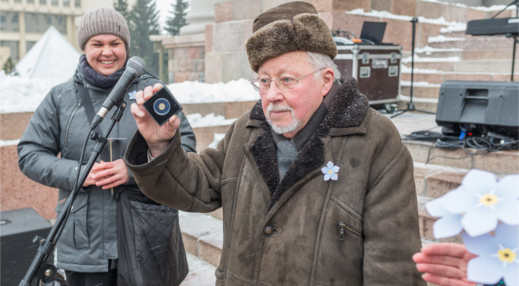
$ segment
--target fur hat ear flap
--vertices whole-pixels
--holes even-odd
[[[289,8],[299,2],[293,2],[278,6],[260,15],[255,21],[259,19],[268,19],[273,21],[258,28],[247,41],[245,45],[250,65],[253,71],[257,73],[260,65],[269,59],[274,58],[283,54],[294,51],[309,51],[329,55],[333,60],[337,54],[337,48],[327,24],[316,14],[312,13],[301,13],[294,16],[289,20],[285,18],[278,19],[275,17],[269,17],[268,12],[272,10],[279,14],[280,7],[285,6]]]

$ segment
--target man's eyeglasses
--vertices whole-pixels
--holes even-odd
[[[293,89],[298,86],[298,82],[306,77],[324,69],[324,68],[315,71],[311,73],[299,78],[295,78],[287,76],[282,77],[274,79],[258,78],[251,81],[252,86],[261,93],[265,93],[269,91],[270,87],[272,81],[274,81],[277,87],[282,91],[288,91]]]

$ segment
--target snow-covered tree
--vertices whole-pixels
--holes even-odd
[[[165,30],[171,35],[179,35],[181,27],[185,26],[188,24],[185,17],[187,13],[186,11],[189,7],[189,3],[185,1],[181,0],[176,0],[176,3],[171,3],[173,10],[170,14],[166,22]]]

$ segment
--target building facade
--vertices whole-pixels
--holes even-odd
[[[82,15],[89,10],[102,7],[109,7],[113,8],[113,1],[99,0],[0,0],[0,34],[1,58],[5,59],[10,56],[14,63],[18,62],[34,45],[43,35],[51,25],[61,32],[64,36],[74,47],[78,48],[77,43],[77,28]],[[129,4],[133,4],[136,0],[131,0]],[[9,55],[4,54],[9,50]]]

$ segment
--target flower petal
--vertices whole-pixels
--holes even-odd
[[[340,169],[340,167],[336,166],[335,165],[332,169],[332,170],[334,173],[338,173]]]
[[[507,265],[503,272],[504,272],[504,279],[505,285],[514,286],[515,286],[519,285],[519,263],[515,262],[515,263]]]
[[[462,238],[463,236],[463,241],[468,251],[479,256],[489,257],[492,254],[496,254],[499,249],[498,244],[496,238],[490,235],[491,234],[486,234],[479,236],[472,237],[466,233],[463,233]]]
[[[331,179],[334,180],[338,180],[338,175],[334,173],[331,173],[333,174],[329,174],[331,175]]]
[[[326,173],[324,176],[324,181],[326,181],[330,180],[331,174],[330,173]]]
[[[451,213],[446,210],[442,205],[441,201],[443,197],[442,198],[438,198],[428,202],[425,205],[426,209],[431,216],[436,217],[442,217],[451,214]]]
[[[500,224],[497,228],[495,234],[496,241],[504,247],[506,248],[515,249],[519,247],[519,226],[515,226],[504,224]]]
[[[448,214],[440,219],[434,223],[433,228],[433,233],[435,238],[438,239],[445,238],[457,235],[461,232],[463,228],[460,222],[461,218],[461,215],[455,214]]]
[[[466,232],[471,236],[476,236],[484,234],[494,230],[496,228],[498,221],[497,217],[490,212],[486,211],[481,207],[465,214],[461,220],[461,223]]]
[[[334,165],[330,160],[327,164],[327,168],[330,169],[332,169]]]
[[[518,225],[519,223],[519,200],[513,199],[510,200],[502,201],[497,204],[496,207],[496,216],[503,222],[510,225]]]
[[[323,174],[327,174],[328,172],[328,168],[327,167],[323,167],[321,170]]]
[[[475,169],[471,169],[473,170],[469,171],[462,181],[462,185],[471,191],[480,192],[487,192],[491,190],[495,187],[496,181],[495,175],[492,173]]]
[[[468,191],[462,187],[448,193],[442,197],[442,206],[448,211],[452,213],[465,213],[473,207],[473,201],[469,197],[473,195]]]
[[[499,195],[503,197],[514,199],[515,199],[519,198],[519,175],[508,175],[503,178],[498,182],[496,186],[496,190]]]
[[[498,258],[494,259],[491,257],[477,257],[472,259],[468,262],[467,273],[467,278],[471,281],[479,283],[489,284],[493,285],[499,282],[503,275],[503,271],[502,266],[497,262],[499,262]]]

